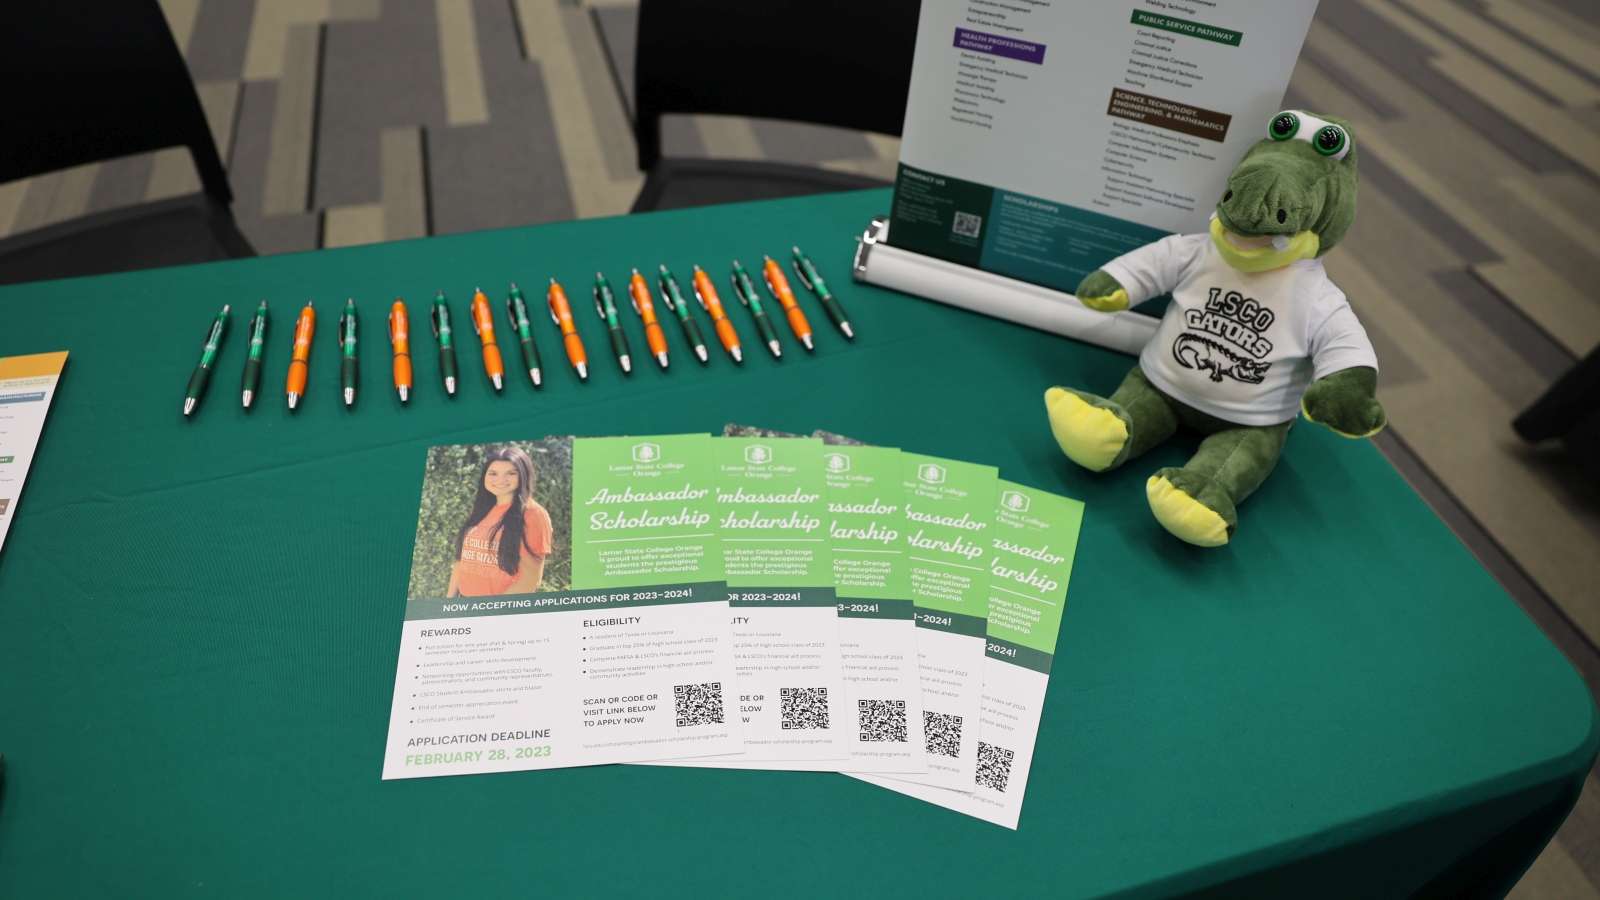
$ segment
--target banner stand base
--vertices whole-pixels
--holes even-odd
[[[860,238],[852,273],[856,280],[1017,323],[1137,357],[1157,329],[1160,319],[1130,311],[1106,313],[1087,308],[1074,295],[887,245],[888,217],[878,216]]]

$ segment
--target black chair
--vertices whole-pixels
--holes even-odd
[[[1600,348],[1597,348],[1549,387],[1543,396],[1514,420],[1513,427],[1524,440],[1534,443],[1554,438],[1560,439],[1566,450],[1596,484],[1600,484]]]
[[[0,240],[0,284],[123,271],[256,255],[228,211],[233,195],[186,66],[156,0],[44,0],[40,2],[6,2],[0,10],[0,184],[97,161],[184,145],[191,151],[203,188],[201,193],[92,214]]]
[[[899,135],[903,127],[920,0],[803,0],[642,0],[639,11],[635,67],[635,125],[640,167],[648,177],[633,207],[633,212],[885,186],[885,182],[859,175],[765,161],[662,158],[660,121],[662,114],[716,114],[779,119]]]

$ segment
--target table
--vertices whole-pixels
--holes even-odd
[[[1110,392],[1132,362],[1125,356],[850,282],[851,237],[891,203],[882,190],[532,227],[0,289],[0,356],[69,348],[72,354],[0,565],[0,748],[7,770],[0,810],[0,896],[392,896],[860,896],[1408,896],[1424,887],[1516,877],[1564,817],[1600,743],[1593,702],[1577,674],[1370,445],[1303,424],[1293,431],[1276,473],[1247,504],[1233,545],[1207,551],[1172,540],[1149,515],[1142,483],[1157,467],[1180,464],[1195,443],[1182,438],[1113,474],[1092,477],[1067,462],[1051,441],[1041,395],[1053,383]],[[387,782],[379,778],[426,446],[574,434],[716,432],[729,420],[800,432],[820,427],[888,445],[999,466],[1003,477],[1087,501],[1084,529],[1021,828],[1015,833],[837,775],[615,767]],[[643,363],[624,379],[585,301],[596,268],[620,285],[631,267],[703,265],[720,280],[734,256],[749,265],[800,243],[851,311],[859,339],[847,345],[808,298],[819,346],[774,361],[753,344],[741,370],[717,350],[702,369],[670,323],[671,371]],[[447,289],[463,329],[471,290],[481,284],[497,302],[513,279],[539,293],[550,275],[566,283],[594,358],[586,386],[563,363],[554,327],[539,324],[547,383],[540,392],[516,378],[494,397],[470,336],[463,341],[461,394],[447,400],[421,322],[434,290]],[[411,301],[419,382],[408,409],[389,390],[384,314],[396,293]],[[209,399],[191,422],[179,410],[205,327],[224,300],[237,311]],[[291,415],[281,397],[295,313],[308,298],[322,311],[307,400]],[[241,411],[236,390],[248,313],[264,297],[275,314],[259,408]],[[334,319],[348,295],[364,314],[363,390],[354,413],[340,403]]]

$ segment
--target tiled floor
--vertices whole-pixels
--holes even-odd
[[[1355,122],[1364,178],[1358,223],[1327,264],[1375,340],[1383,366],[1379,392],[1394,426],[1379,445],[1591,681],[1600,687],[1600,496],[1554,448],[1523,446],[1509,421],[1600,338],[1600,4],[1589,0],[1322,0],[1285,104],[1344,115]],[[240,226],[260,253],[274,253],[626,212],[641,183],[629,123],[635,5],[622,0],[162,0],[230,172]],[[101,163],[0,187],[0,236],[105,208],[192,191],[199,185],[182,150]],[[880,135],[720,117],[683,117],[663,125],[669,155],[768,158],[892,178],[899,141]],[[1600,900],[1600,784],[1592,777],[1576,811],[1512,896]]]

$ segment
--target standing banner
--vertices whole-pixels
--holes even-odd
[[[1070,294],[1081,279],[1114,257],[1171,233],[1202,232],[1232,169],[1277,112],[1316,7],[1316,0],[1129,0],[1125,2],[1066,3],[1061,0],[923,0],[900,161],[887,244]]]

